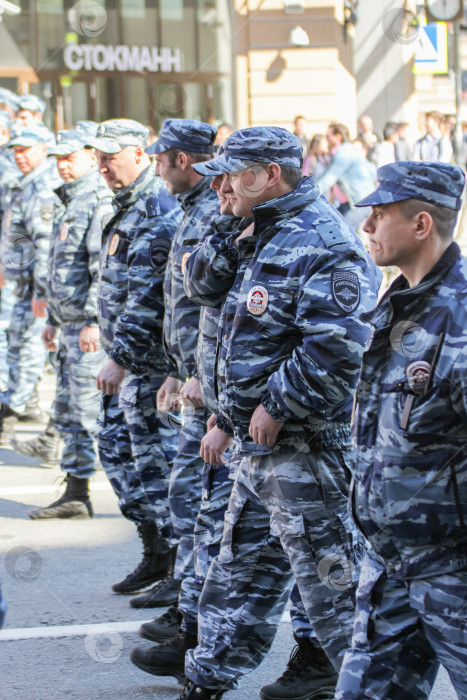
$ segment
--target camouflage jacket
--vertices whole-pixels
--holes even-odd
[[[297,443],[297,439],[309,441],[317,432],[348,424],[364,346],[368,335],[368,325],[361,320],[361,313],[374,307],[381,275],[352,231],[319,192],[311,177],[305,178],[293,192],[253,207],[255,226],[253,235],[239,241],[238,251],[231,239],[216,234],[201,246],[191,263],[190,285],[193,299],[205,304],[216,305],[220,296],[228,292],[221,311],[218,335],[216,391],[221,416],[218,425],[227,419],[246,450],[265,453],[273,448],[255,446],[248,434],[252,414],[260,402],[275,419],[284,422],[275,449]]]
[[[183,380],[198,374],[196,361],[200,310],[198,305],[187,297],[184,289],[183,276],[187,259],[196,247],[209,233],[213,218],[219,216],[219,205],[217,195],[210,187],[210,178],[203,178],[199,183],[186,192],[177,197],[184,211],[184,215],[174,237],[168,260],[164,283],[165,314],[164,321],[164,345],[168,361],[168,374]]]
[[[352,503],[356,523],[392,572],[400,578],[424,577],[463,568],[467,563],[467,260],[461,257],[457,244],[453,243],[438,262],[416,287],[410,289],[404,277],[398,277],[373,312],[365,316],[373,324],[373,336],[364,355],[352,431],[358,448]]]
[[[111,204],[112,194],[96,167],[82,177],[72,182],[63,184],[54,191],[65,207],[63,214],[54,223],[53,233],[49,256],[47,287],[49,323],[56,325],[73,322],[82,322],[84,326],[97,325],[97,282],[103,223],[114,215]]]
[[[55,160],[46,159],[32,171],[21,177],[11,191],[11,201],[3,219],[2,244],[2,267],[5,278],[15,280],[22,289],[28,289],[34,298],[43,300],[47,299],[47,267],[49,250],[51,241],[54,218],[62,213],[62,205],[58,202],[53,190],[61,182],[56,167]]]
[[[102,241],[98,297],[99,325],[102,345],[111,359],[131,372],[140,375],[165,372],[166,362],[162,347],[163,301],[163,278],[172,237],[181,217],[180,208],[161,180],[155,177],[153,164],[140,174],[136,181],[116,194],[113,201],[114,215],[104,229]]]
[[[2,147],[0,150],[0,221],[3,220],[4,213],[8,210],[11,199],[13,188],[18,182],[22,175],[17,167],[15,162],[12,148]]]
[[[203,305],[200,310],[199,331],[197,350],[197,370],[196,375],[200,380],[203,399],[208,409],[213,413],[218,413],[214,380],[216,363],[217,338],[222,297],[217,297],[218,305],[217,307]],[[221,216],[211,224],[206,237],[216,234],[224,237],[231,236],[232,232],[237,231],[244,220],[231,216]],[[190,281],[191,269],[191,256],[187,259],[184,277],[184,281],[186,292],[190,297],[191,289]],[[197,257],[193,256],[193,263]],[[232,431],[228,428],[229,433]]]

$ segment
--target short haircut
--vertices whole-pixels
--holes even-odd
[[[187,156],[191,158],[193,162],[198,163],[207,161],[212,160],[212,154],[196,152],[192,152],[181,149],[172,148],[167,150],[170,165],[173,167],[175,164],[176,159],[179,153],[183,152]]]
[[[442,239],[447,240],[452,238],[457,220],[458,216],[458,211],[423,201],[415,198],[399,201],[399,208],[400,212],[404,218],[409,219],[421,212],[427,212],[432,218],[438,234]]]
[[[281,176],[286,184],[294,189],[296,188],[304,176],[301,168],[293,167],[295,166],[280,165],[281,171]]]
[[[340,123],[334,122],[329,125],[328,129],[331,129],[333,134],[340,134],[343,142],[350,142],[350,136],[349,131],[347,126]]]

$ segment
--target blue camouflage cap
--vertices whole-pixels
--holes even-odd
[[[9,107],[15,111],[17,110],[18,100],[18,96],[11,91],[5,88],[0,88],[0,104],[3,104]]]
[[[15,108],[19,111],[20,110],[37,111],[43,114],[46,108],[46,103],[40,98],[31,94],[26,95],[22,95],[18,96],[17,107]]]
[[[219,152],[219,157],[205,163],[197,163],[192,165],[193,169],[200,174],[212,176],[223,172],[238,172],[258,163],[265,163],[272,162],[283,165],[300,168],[302,164],[302,147],[298,138],[284,128],[262,126],[248,128],[234,132],[226,140]]]
[[[105,153],[113,154],[118,153],[128,146],[145,146],[149,133],[149,129],[142,124],[134,120],[121,118],[123,119],[118,119],[108,120],[98,125],[94,139],[88,136],[87,145],[95,148]]]
[[[35,145],[40,142],[46,143],[49,148],[54,146],[55,142],[53,134],[44,126],[37,125],[39,126],[32,126],[22,129],[13,135],[7,146],[11,147],[17,145],[19,146],[28,147]]]
[[[399,161],[380,167],[377,172],[378,186],[374,192],[354,205],[360,207],[375,206],[414,198],[433,204],[456,210],[461,209],[461,198],[465,182],[465,173],[460,167],[446,163],[436,162]]]
[[[49,155],[61,156],[65,156],[88,147],[89,136],[85,131],[81,131],[77,129],[72,130],[62,130],[57,133],[56,138],[56,144],[53,148],[49,149]]]
[[[173,148],[185,151],[200,153],[217,153],[217,147],[213,145],[217,131],[215,127],[207,123],[191,119],[168,119],[164,121],[157,140],[146,148],[146,152],[151,155],[162,153]]]
[[[88,120],[81,120],[76,122],[74,128],[80,131],[84,131],[90,136],[94,138],[96,134],[99,124],[96,122]]]

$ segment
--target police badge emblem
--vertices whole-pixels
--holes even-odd
[[[167,261],[170,248],[170,241],[162,239],[156,239],[150,243],[149,260],[151,266],[156,272],[160,273],[164,271]]]
[[[425,392],[431,373],[432,367],[427,361],[416,361],[407,366],[406,371],[407,380],[410,388],[417,394],[421,394]]]
[[[113,256],[117,250],[119,242],[119,234],[115,233],[112,238],[109,246],[109,250],[108,252],[110,256]]]
[[[252,314],[257,315],[263,314],[266,310],[268,305],[268,291],[262,286],[255,286],[249,291],[247,301],[247,305],[248,309]]]
[[[68,223],[64,222],[60,228],[59,237],[60,235],[60,241],[62,241],[62,242],[66,240],[68,235]]]
[[[356,310],[360,302],[360,286],[358,277],[356,273],[346,270],[338,270],[331,273],[331,288],[333,298],[336,304],[344,313],[349,314]]]

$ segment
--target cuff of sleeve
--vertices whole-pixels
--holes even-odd
[[[49,314],[47,320],[47,324],[58,328],[60,325],[60,324],[54,317]]]
[[[279,422],[284,423],[288,420],[289,416],[280,410],[274,403],[271,396],[269,394],[265,394],[262,398],[261,402],[263,406],[266,411],[275,421]]]
[[[216,426],[228,435],[233,437],[234,433],[232,426],[228,420],[222,416],[217,415],[216,420]]]
[[[238,250],[234,244],[234,240],[237,235],[237,233],[225,239],[220,248],[220,250],[225,256],[228,261],[232,266],[236,266],[238,261]]]

